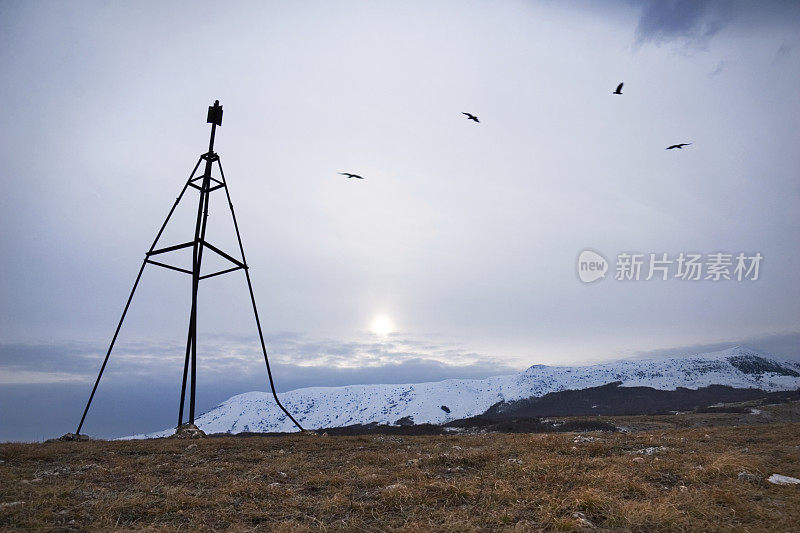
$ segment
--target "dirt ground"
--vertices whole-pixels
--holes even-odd
[[[614,417],[613,422],[634,431],[530,434],[487,433],[434,436],[363,435],[359,436],[298,435],[242,438],[226,437],[191,440],[99,441],[0,445],[0,530],[100,530],[367,531],[405,530],[410,531],[580,530],[584,529],[714,531],[796,531],[800,522],[800,485],[775,485],[766,480],[774,473],[800,478],[800,423],[792,422],[794,405],[763,409],[761,413],[697,413],[656,417]]]

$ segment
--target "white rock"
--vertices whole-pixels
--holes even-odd
[[[26,502],[20,501],[14,501],[12,502],[8,502],[0,503],[0,508],[12,507],[20,505],[22,505]]]
[[[777,474],[773,474],[766,480],[771,483],[779,485],[783,485],[800,484],[800,479],[788,476]]]

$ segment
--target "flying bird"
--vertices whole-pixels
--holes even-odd
[[[470,113],[464,112],[461,113],[465,115],[466,115],[469,120],[472,120],[476,122],[477,123],[479,123],[478,117]]]
[[[676,149],[681,149],[685,146],[691,145],[693,143],[680,143],[678,144],[672,145],[666,148],[666,150]]]
[[[351,173],[343,172],[338,173],[345,176],[349,179],[352,178],[361,179],[365,179],[359,175]]]
[[[622,95],[622,88],[624,84],[622,81],[617,87],[616,89],[612,94]]]

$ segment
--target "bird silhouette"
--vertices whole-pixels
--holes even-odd
[[[352,178],[361,179],[365,179],[359,175],[351,173],[343,172],[338,173],[345,176],[349,179]]]
[[[469,120],[472,120],[476,122],[477,123],[479,123],[478,117],[470,113],[464,112],[461,113],[465,115],[466,115]]]
[[[622,88],[624,84],[622,81],[617,87],[616,89],[612,94],[622,95]]]
[[[666,150],[669,150],[677,148],[677,149],[681,149],[685,146],[691,145],[693,143],[680,143],[678,144],[672,145],[666,148]]]

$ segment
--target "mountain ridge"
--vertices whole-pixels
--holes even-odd
[[[628,359],[583,366],[555,366],[533,365],[520,373],[479,379],[453,379],[436,382],[404,384],[351,385],[342,387],[310,387],[279,393],[281,401],[303,426],[309,429],[365,424],[428,423],[441,424],[482,414],[494,405],[543,396],[549,393],[570,390],[579,390],[620,382],[622,387],[649,387],[661,390],[674,390],[678,388],[698,389],[712,385],[723,385],[735,388],[753,388],[770,392],[800,388],[800,364],[738,346],[726,350],[681,357],[665,357],[641,359]],[[289,432],[297,430],[267,392],[249,392],[234,396],[197,418],[196,425],[208,433],[273,432]],[[149,438],[170,436],[174,428],[158,432],[132,436],[126,438]]]

